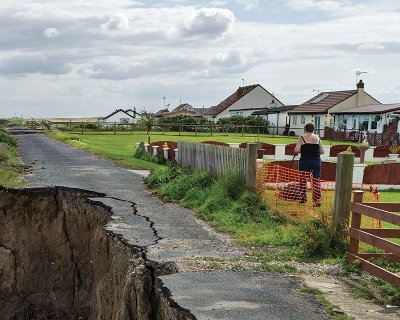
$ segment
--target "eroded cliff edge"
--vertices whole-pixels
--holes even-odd
[[[171,300],[168,289],[163,287],[156,270],[163,270],[156,263],[147,261],[144,248],[130,245],[120,236],[105,230],[104,226],[111,220],[111,209],[89,198],[99,198],[105,195],[82,190],[59,187],[48,188],[5,190],[0,190],[0,307],[3,319],[195,319],[188,310],[182,309]]]

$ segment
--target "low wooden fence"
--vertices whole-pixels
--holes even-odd
[[[370,165],[365,168],[364,173],[363,179],[363,183],[370,184],[379,184],[396,185],[400,185],[400,163],[387,163],[381,164]]]
[[[400,229],[388,228],[373,229],[367,228],[361,228],[361,217],[366,216],[377,219],[400,227],[400,216],[392,212],[400,212],[400,203],[362,203],[362,191],[354,195],[354,201],[351,205],[352,214],[351,227],[349,228],[350,244],[347,260],[350,262],[357,260],[361,261],[361,268],[377,277],[389,282],[400,287],[400,276],[381,267],[368,260],[376,258],[382,259],[388,262],[400,262],[400,245],[385,239],[390,238],[400,238]],[[359,252],[360,248],[360,241],[386,252],[383,253],[365,253]]]
[[[186,168],[190,167],[199,169],[223,176],[231,169],[240,172],[245,176],[246,151],[241,148],[233,148],[219,145],[203,143],[202,144],[182,141],[178,141],[178,157],[177,161],[179,165]]]
[[[327,127],[325,127],[325,133],[324,137],[327,139],[337,141],[359,141],[361,140],[362,132],[358,130],[350,129],[352,130],[346,129],[335,129]]]

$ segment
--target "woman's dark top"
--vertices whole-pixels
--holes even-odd
[[[301,159],[306,160],[318,160],[320,159],[320,155],[319,142],[318,144],[310,143],[306,143],[306,142],[302,135],[301,137],[303,141],[305,143],[301,145],[300,151],[301,155]]]

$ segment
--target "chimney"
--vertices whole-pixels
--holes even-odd
[[[357,106],[363,106],[365,104],[364,101],[364,94],[365,96],[364,89],[364,84],[362,80],[360,80],[357,84]]]

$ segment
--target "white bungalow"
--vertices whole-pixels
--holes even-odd
[[[270,93],[259,84],[242,87],[239,87],[236,91],[216,106],[213,106],[203,115],[211,120],[217,120],[220,118],[228,117],[236,115],[243,116],[248,116],[253,114],[253,112],[265,110],[271,107],[280,107],[285,106],[275,96]]]
[[[331,113],[335,119],[334,125],[335,129],[342,129],[360,131],[366,131],[372,133],[400,133],[400,128],[398,124],[400,116],[400,103],[394,104],[374,104],[333,112]]]
[[[107,116],[102,118],[97,122],[101,123],[111,123],[128,124],[132,124],[137,123],[138,119],[140,116],[140,114],[136,112],[135,107],[132,111],[132,109],[122,110],[124,109],[117,109],[113,112]]]
[[[381,103],[364,91],[364,84],[361,79],[357,85],[357,90],[350,90],[326,92],[322,92],[292,110],[289,111],[290,117],[290,131],[297,135],[302,134],[305,122],[313,122],[315,126],[315,130],[317,134],[325,135],[320,131],[327,127],[333,128],[335,124],[335,120],[332,114],[353,108],[368,105],[378,105]]]

